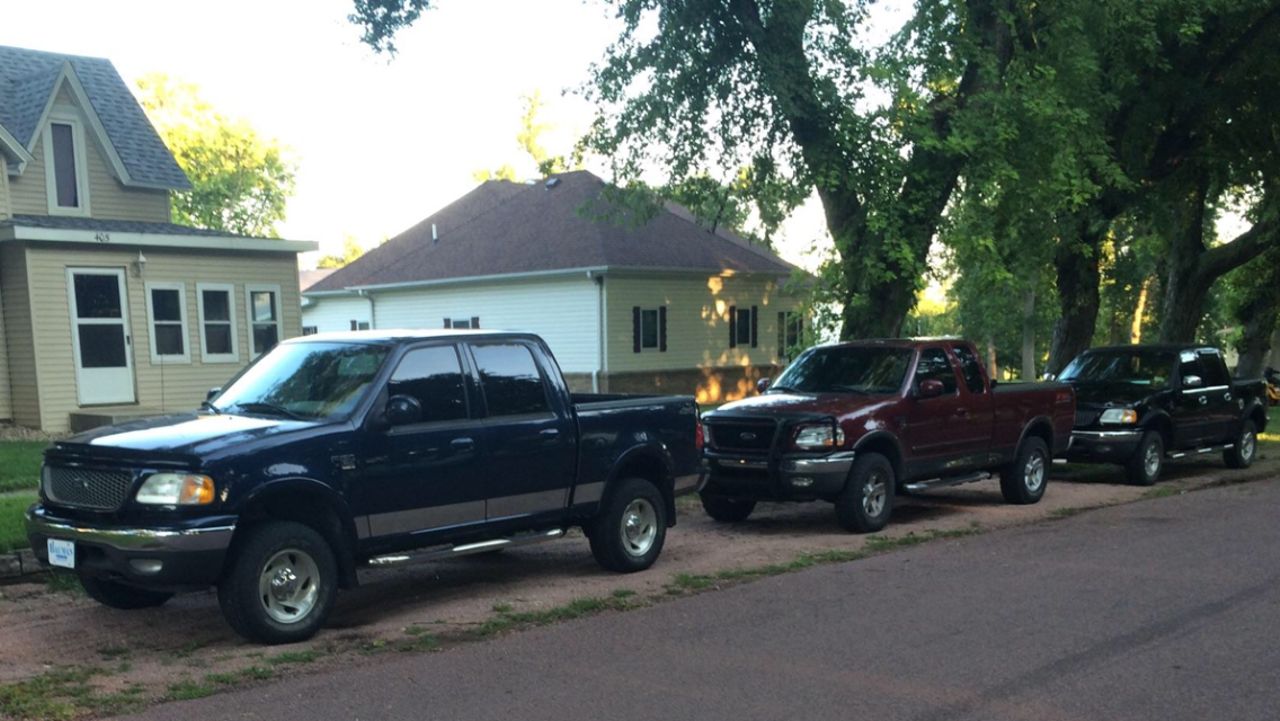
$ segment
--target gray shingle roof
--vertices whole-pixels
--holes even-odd
[[[20,142],[29,145],[38,130],[36,126],[54,88],[54,82],[65,64],[69,63],[134,184],[179,190],[191,188],[190,182],[176,162],[114,66],[107,60],[0,46],[0,123]]]
[[[712,272],[730,271],[787,275],[794,269],[791,264],[722,230],[714,234],[693,222],[685,209],[670,205],[642,224],[615,220],[608,216],[627,214],[605,196],[606,183],[587,171],[579,171],[556,176],[559,184],[522,184],[491,180],[309,288],[309,292],[332,291],[344,288],[589,267],[694,270]],[[439,241],[433,241],[431,226],[435,226]]]

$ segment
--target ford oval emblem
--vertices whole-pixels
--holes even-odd
[[[739,439],[745,442],[754,441],[757,437],[755,433],[749,432],[744,432],[739,434]]]

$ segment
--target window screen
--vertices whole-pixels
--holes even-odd
[[[456,350],[453,346],[436,346],[412,350],[401,360],[388,385],[388,395],[408,395],[418,400],[422,409],[422,420],[426,422],[465,419],[467,415],[465,389],[461,367]]]
[[[480,375],[489,416],[495,416],[545,413],[550,411],[544,385],[529,347],[515,344],[474,345],[473,352]]]
[[[930,348],[922,351],[915,375],[915,380],[917,387],[921,381],[928,379],[939,380],[943,385],[945,394],[952,394],[957,391],[957,385],[954,371],[943,350],[939,348]]]

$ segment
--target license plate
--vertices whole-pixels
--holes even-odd
[[[47,539],[48,560],[51,566],[75,569],[75,545],[73,541],[54,539]]]

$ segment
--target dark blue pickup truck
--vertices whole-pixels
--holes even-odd
[[[232,628],[251,640],[277,644],[309,638],[325,622],[338,588],[355,586],[360,565],[475,553],[562,536],[570,527],[582,527],[600,566],[624,573],[652,566],[675,519],[675,495],[695,490],[701,480],[702,429],[692,397],[572,395],[544,342],[531,334],[473,331],[379,331],[313,336],[284,342],[241,372],[198,411],[99,429],[55,443],[45,454],[40,502],[28,511],[27,531],[37,556],[51,565],[74,569],[91,597],[109,606],[128,609],[160,605],[178,591],[216,586],[221,607]]]

